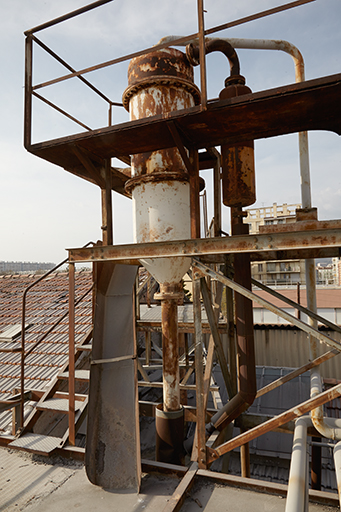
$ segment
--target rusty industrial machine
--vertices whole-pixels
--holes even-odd
[[[27,151],[101,187],[103,240],[91,247],[69,249],[70,283],[70,320],[69,445],[75,445],[74,336],[72,322],[74,310],[74,264],[85,261],[94,263],[94,322],[87,417],[86,471],[91,482],[109,489],[139,489],[141,477],[138,382],[138,372],[143,375],[136,344],[136,275],[142,265],[160,286],[155,298],[161,305],[163,401],[140,410],[156,419],[156,458],[160,464],[191,464],[193,479],[198,468],[207,469],[217,458],[240,446],[243,463],[247,469],[247,443],[258,436],[313,410],[341,393],[340,385],[324,393],[315,390],[311,399],[261,425],[255,423],[249,430],[242,423],[242,414],[253,402],[257,393],[253,331],[252,300],[263,300],[262,304],[306,332],[311,338],[325,343],[333,349],[322,357],[329,358],[341,351],[341,344],[316,329],[317,314],[310,305],[304,312],[313,319],[308,325],[252,293],[250,262],[292,258],[311,260],[316,257],[339,255],[341,244],[340,221],[319,222],[309,200],[305,200],[291,231],[275,229],[251,236],[245,223],[243,208],[256,202],[254,139],[321,128],[341,134],[341,75],[326,77],[253,94],[241,73],[239,60],[234,46],[227,40],[205,38],[202,3],[198,0],[199,28],[195,37],[173,38],[162,41],[149,50],[129,56],[128,84],[123,94],[123,105],[130,115],[130,122],[114,125],[111,121],[113,103],[84,77],[91,67],[79,73],[58,57],[71,74],[36,86],[32,82],[32,46],[37,44],[56,58],[35,34],[46,28],[48,23],[26,32],[25,115],[25,146]],[[31,139],[32,97],[41,98],[36,89],[76,76],[109,103],[110,121],[107,127],[33,144]],[[183,296],[182,279],[187,272],[192,278],[192,327],[194,362],[186,370],[195,374],[195,407],[185,407],[181,399],[181,390],[186,389],[180,378],[178,318],[178,305]],[[131,198],[134,218],[134,244],[113,245],[111,190]],[[202,169],[214,169],[214,237],[201,233],[199,194],[205,185],[199,174]],[[218,99],[207,101],[205,59],[216,50],[226,55],[226,78]],[[227,402],[209,413],[207,407],[210,392],[213,360],[215,356],[220,366],[228,396]],[[223,287],[228,300],[225,321],[228,344],[223,346],[219,332],[219,312]],[[190,461],[184,457],[184,421],[195,423],[195,432],[190,444]],[[231,210],[231,236],[226,236],[221,225],[221,202]],[[225,427],[238,418],[242,434],[224,441]],[[206,311],[210,335],[204,359],[202,308]],[[114,156],[130,166],[124,170],[112,166]],[[200,64],[200,87],[194,83],[194,68]],[[310,368],[322,362],[315,353]],[[317,411],[314,429],[323,420]],[[309,289],[313,298],[314,283],[311,279]],[[97,67],[113,66],[115,60]],[[185,53],[176,48],[186,45]],[[20,393],[24,404],[24,386]],[[333,425],[339,436],[339,424]],[[303,197],[310,195],[305,188]]]

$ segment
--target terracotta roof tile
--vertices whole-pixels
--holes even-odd
[[[26,330],[25,341],[26,350],[33,346],[68,309],[68,273],[64,272],[54,273],[27,292],[26,313],[26,322],[33,324]],[[25,374],[25,388],[44,389],[49,381],[56,375],[61,367],[67,362],[68,354],[68,318],[66,317],[33,351],[26,359]],[[32,284],[37,277],[36,275],[11,275],[7,276],[0,276],[0,332],[6,331],[7,326],[21,322],[22,300],[23,293],[26,287]],[[20,387],[20,354],[0,352],[0,399],[10,396],[14,387]],[[75,336],[78,343],[88,331],[92,321],[92,296],[90,292],[76,308]],[[88,271],[76,272],[75,281],[75,290],[76,300],[81,297],[92,285],[92,272]],[[21,336],[15,340],[21,344]],[[0,431],[3,421],[2,415],[0,421]]]

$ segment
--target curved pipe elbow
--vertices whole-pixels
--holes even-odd
[[[213,52],[218,51],[222,53],[226,56],[229,61],[230,67],[230,72],[231,76],[240,75],[240,65],[238,56],[234,48],[228,41],[220,39],[205,40],[205,53],[208,54]],[[197,44],[190,43],[190,44],[186,46],[186,54],[189,61],[193,66],[199,65],[199,48]]]
[[[213,425],[214,429],[221,430],[239,416],[247,409],[252,405],[255,399],[257,393],[256,389],[248,389],[250,390],[240,391],[221,409],[211,418],[211,425]]]

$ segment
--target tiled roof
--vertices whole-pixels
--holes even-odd
[[[68,309],[68,272],[58,272],[52,274],[44,280],[39,283],[28,292],[26,303],[26,323],[30,324],[25,336],[25,348],[27,352]],[[68,357],[68,316],[27,356],[25,368],[25,388],[42,390],[66,362]],[[37,275],[13,275],[9,276],[0,276],[0,333],[5,331],[10,325],[21,324],[22,298],[25,288],[37,279]],[[20,387],[20,353],[8,353],[0,352],[0,400],[4,400],[12,394],[12,389]],[[75,309],[75,343],[79,342],[92,325],[92,296],[91,291]],[[92,273],[88,271],[76,272],[75,283],[75,291],[76,301],[92,286]],[[21,341],[21,335],[15,340],[15,344],[1,343],[1,348],[19,345]],[[0,419],[0,431],[3,423]]]
[[[341,288],[317,288],[316,293],[317,308],[341,308]],[[281,308],[288,307],[285,303],[262,290],[254,290],[254,293],[260,297],[270,302],[274,305]],[[297,290],[293,288],[289,289],[278,289],[277,291],[286,297],[296,302],[297,302]],[[302,306],[307,307],[306,296],[306,291],[304,287],[301,287],[300,296],[300,302]],[[258,308],[262,306],[253,301],[253,307]]]

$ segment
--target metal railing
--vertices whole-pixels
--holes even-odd
[[[204,11],[203,0],[197,0],[198,24],[198,32],[171,41],[163,42],[136,52],[88,67],[77,71],[41,41],[34,34],[103,5],[109,3],[114,0],[100,0],[28,30],[24,33],[26,37],[25,50],[25,96],[24,119],[24,145],[26,149],[30,148],[32,135],[32,97],[34,96],[81,126],[87,130],[91,130],[88,126],[71,115],[36,92],[36,90],[74,78],[78,78],[109,105],[109,127],[112,123],[112,106],[123,107],[122,103],[113,101],[109,98],[82,75],[130,60],[133,58],[173,46],[181,45],[195,41],[199,41],[200,57],[200,74],[201,108],[206,109],[208,100],[207,95],[207,78],[205,58],[205,36],[283,11],[314,1],[315,0],[299,0],[270,9],[205,30],[204,25]],[[33,85],[33,42],[38,45],[67,69],[70,73],[48,81]]]
[[[19,427],[24,427],[24,414],[25,392],[25,359],[55,328],[65,318],[69,315],[69,311],[68,311],[58,319],[38,341],[25,353],[25,337],[26,329],[25,325],[26,319],[26,301],[28,292],[34,287],[58,269],[68,262],[68,257],[41,276],[27,287],[24,289],[22,300],[22,310],[21,333],[21,360],[20,383],[20,420]],[[75,304],[76,305],[83,300],[93,287],[92,285],[77,301]],[[90,241],[83,247],[87,247],[94,243]]]

